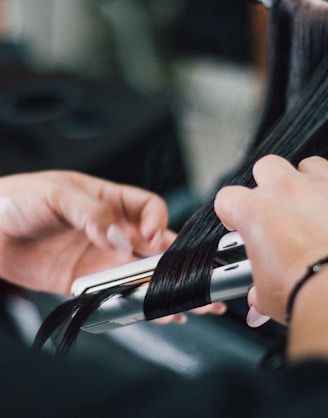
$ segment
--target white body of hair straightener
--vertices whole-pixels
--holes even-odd
[[[162,255],[157,255],[103,271],[78,278],[74,282],[71,289],[71,293],[75,297],[97,292],[113,287],[122,286],[122,293],[108,299],[103,302],[96,312],[91,315],[83,326],[82,330],[94,333],[99,333],[137,322],[145,320],[143,309],[143,305],[149,282]],[[212,302],[229,300],[246,295],[252,283],[252,271],[250,262],[246,257],[242,260],[230,263],[213,269],[210,286],[210,294]],[[244,244],[242,239],[237,232],[231,232],[222,237],[218,246],[218,259],[224,259],[227,252],[232,253],[243,248]],[[124,292],[124,286],[136,284],[134,289],[128,292]]]

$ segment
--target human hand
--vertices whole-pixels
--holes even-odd
[[[68,294],[73,280],[77,277],[134,260],[133,252],[146,256],[153,255],[163,251],[171,244],[175,237],[173,233],[167,230],[168,214],[164,201],[154,194],[135,187],[118,184],[72,171],[47,171],[43,172],[8,176],[0,178],[0,276],[13,283],[36,290]]]
[[[254,286],[249,294],[249,305],[255,307],[257,311],[283,323],[288,297],[295,284],[304,274],[308,266],[328,255],[328,161],[319,157],[307,158],[300,163],[297,170],[289,163],[280,157],[271,155],[261,159],[254,166],[253,173],[257,186],[253,190],[240,186],[228,186],[218,192],[215,202],[215,209],[218,216],[229,230],[237,230],[244,239],[248,257],[252,263]]]

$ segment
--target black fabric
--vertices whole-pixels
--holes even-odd
[[[244,417],[327,417],[328,362],[308,362],[277,372],[236,367],[228,361],[225,368],[219,371],[210,372],[196,379],[189,380],[154,366],[132,367],[110,355],[107,362],[98,363],[82,360],[56,360],[45,355],[33,354],[21,348],[14,339],[1,334],[2,340],[0,362],[0,416],[10,418],[96,417],[154,417],[158,418],[177,417]]]

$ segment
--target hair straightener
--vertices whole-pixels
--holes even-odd
[[[74,297],[85,295],[114,287],[122,287],[122,293],[108,299],[103,302],[96,312],[91,315],[82,327],[83,330],[93,333],[99,333],[144,320],[143,305],[149,282],[162,255],[160,254],[107,270],[78,278],[72,284],[71,292]],[[252,282],[252,273],[250,261],[246,257],[243,240],[237,232],[231,232],[222,237],[219,243],[215,263],[222,266],[213,269],[210,286],[211,302],[223,301],[246,295]],[[134,289],[124,292],[124,286],[136,285]],[[240,261],[235,261],[236,257]]]

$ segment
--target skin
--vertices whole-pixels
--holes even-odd
[[[168,211],[165,203],[159,196],[139,188],[115,183],[72,171],[45,171],[33,173],[5,176],[0,179],[0,277],[10,282],[30,289],[68,295],[74,279],[81,276],[135,260],[141,256],[151,256],[165,251],[177,235],[168,229]],[[132,247],[129,251],[118,247],[107,239],[107,230],[112,225],[119,229]],[[171,322],[183,323],[187,320],[185,314],[175,314],[160,319],[156,322],[163,324]],[[218,303],[194,311],[199,314],[210,312],[221,313],[225,310],[225,305]]]
[[[136,258],[130,253],[125,253],[108,242],[106,235],[109,226],[116,224],[132,244],[135,253],[147,256],[156,254],[165,250],[175,238],[174,234],[167,230],[168,214],[164,201],[154,194],[139,188],[118,184],[75,172],[67,171],[47,171],[35,173],[8,176],[0,178],[0,276],[11,282],[32,289],[50,292],[69,294],[72,281],[79,276],[131,261]]]
[[[271,317],[277,321],[283,323],[288,298],[297,281],[305,274],[307,267],[328,255],[328,161],[319,157],[313,157],[303,160],[296,169],[285,160],[277,156],[269,155],[260,160],[254,165],[253,173],[257,186],[253,189],[237,186],[225,187],[218,193],[215,202],[215,209],[218,216],[229,230],[238,230],[244,240],[248,256],[252,263],[254,286],[249,293],[248,300],[250,306],[254,306],[258,312]],[[297,359],[313,355],[328,356],[328,333],[324,325],[328,319],[328,311],[324,296],[328,290],[328,267],[324,269],[304,285],[298,294],[295,303],[290,327],[288,352],[291,359]]]

